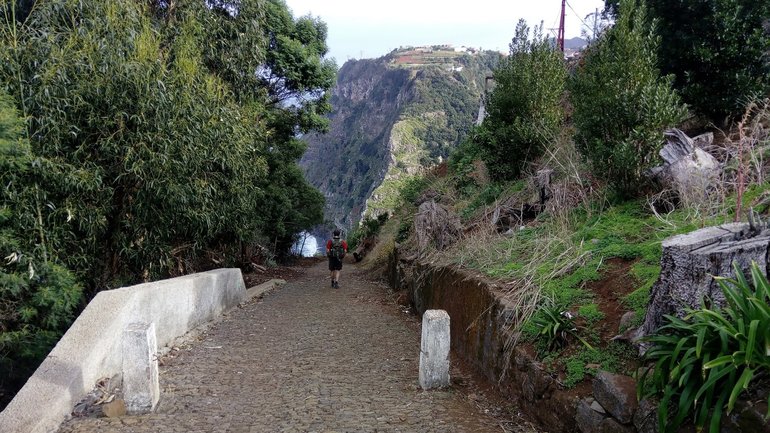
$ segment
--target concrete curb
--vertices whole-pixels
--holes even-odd
[[[246,291],[240,269],[222,269],[118,289],[100,292],[88,305],[11,402],[0,414],[0,433],[44,433],[56,431],[75,406],[94,386],[100,378],[122,374],[123,360],[122,347],[124,330],[132,323],[155,324],[158,350],[191,330],[218,317],[224,312],[243,301]]]
[[[248,289],[247,289],[243,302],[248,301],[254,298],[260,297],[272,290],[285,284],[286,284],[286,281],[282,279],[273,279],[266,282]]]

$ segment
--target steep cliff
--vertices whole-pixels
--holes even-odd
[[[326,198],[326,219],[340,227],[349,228],[359,220],[364,212],[376,214],[392,208],[394,193],[406,179],[424,167],[440,162],[465,137],[476,117],[485,79],[498,59],[500,54],[490,52],[476,53],[448,51],[445,47],[397,50],[382,58],[370,60],[350,60],[339,70],[337,83],[332,95],[329,133],[304,136],[309,148],[300,163],[308,180],[322,191]]]

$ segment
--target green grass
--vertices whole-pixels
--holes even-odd
[[[626,295],[620,297],[621,302],[628,310],[636,313],[635,326],[640,323],[645,314],[651,288],[659,276],[663,240],[671,236],[689,232],[705,226],[731,221],[729,202],[720,217],[705,219],[685,209],[675,211],[662,217],[655,216],[644,199],[617,204],[602,210],[577,209],[569,216],[567,224],[564,219],[558,220],[547,214],[538,215],[536,223],[508,237],[501,237],[464,257],[463,265],[476,269],[492,277],[506,280],[533,278],[542,291],[559,309],[577,311],[586,321],[586,328],[580,332],[588,340],[594,332],[593,326],[604,318],[594,293],[587,288],[587,283],[600,280],[609,260],[615,258],[632,261],[631,272],[633,286],[621,288]],[[744,195],[744,202],[748,203],[767,189],[768,185],[751,187]],[[537,329],[527,322],[522,329],[524,338],[537,342]],[[580,376],[579,363],[574,359],[569,368],[574,381]]]
[[[605,314],[599,310],[598,305],[594,303],[590,303],[579,307],[578,312],[579,316],[585,319],[588,326],[590,326],[601,320],[605,318]]]
[[[557,356],[549,358],[553,368],[557,369],[562,365],[565,371],[565,378],[563,383],[566,388],[571,388],[581,382],[588,376],[593,376],[597,373],[599,369],[614,373],[629,373],[623,369],[626,366],[632,365],[631,360],[635,359],[635,353],[632,347],[625,344],[617,342],[611,342],[606,348],[600,349],[589,349],[585,347],[581,347],[578,352],[565,358]]]

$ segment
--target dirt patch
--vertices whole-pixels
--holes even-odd
[[[607,260],[607,265],[602,274],[601,279],[587,283],[586,288],[596,295],[596,302],[600,311],[606,316],[594,325],[599,334],[604,343],[619,333],[619,326],[621,317],[630,310],[622,302],[623,298],[637,288],[638,283],[631,273],[631,269],[637,260],[628,260],[617,258]]]

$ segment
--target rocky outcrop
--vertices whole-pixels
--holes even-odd
[[[392,208],[394,198],[405,179],[443,160],[462,139],[470,128],[479,105],[484,79],[499,54],[486,52],[453,57],[459,67],[449,68],[434,65],[400,66],[391,55],[377,59],[353,60],[346,62],[339,71],[337,83],[331,94],[330,128],[326,134],[310,134],[302,137],[309,147],[300,162],[309,182],[326,196],[325,218],[339,228],[351,228],[368,207],[374,208],[368,213],[376,215]]]
[[[335,222],[338,227],[349,227],[360,215],[366,199],[382,181],[387,170],[389,158],[388,145],[392,126],[398,119],[404,107],[414,99],[413,74],[409,70],[388,68],[385,62],[374,60],[347,61],[339,71],[337,83],[332,92],[331,100],[330,129],[326,134],[311,134],[303,137],[309,147],[300,162],[308,181],[322,192],[326,199],[326,219]]]

